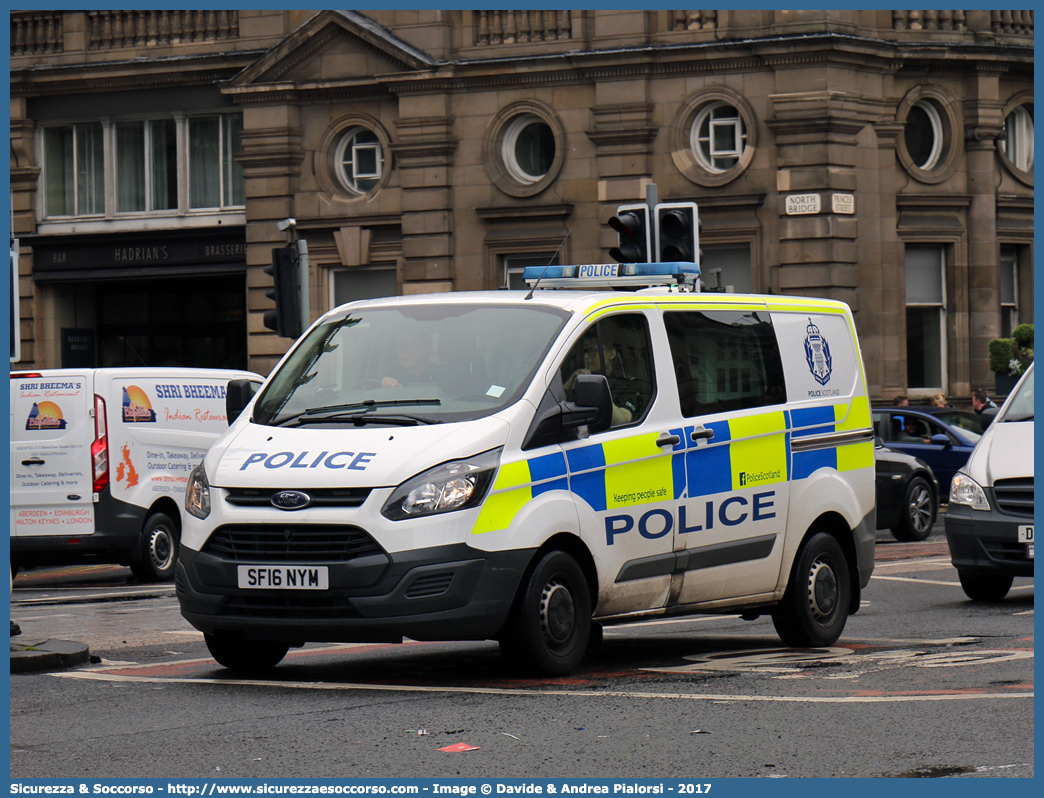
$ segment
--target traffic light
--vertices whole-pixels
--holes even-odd
[[[682,261],[700,263],[701,257],[699,246],[699,231],[701,226],[696,203],[691,202],[657,203],[655,210],[657,222],[656,233],[655,260],[662,262]]]
[[[652,242],[649,209],[647,204],[634,204],[617,207],[617,215],[609,220],[609,225],[618,235],[618,246],[609,250],[610,257],[620,263],[644,263],[651,262]]]
[[[302,325],[299,295],[299,282],[297,252],[293,245],[272,249],[272,264],[264,268],[264,272],[273,276],[273,288],[266,292],[266,296],[275,302],[275,309],[264,311],[264,326],[276,331],[280,337],[296,339],[301,335]]]

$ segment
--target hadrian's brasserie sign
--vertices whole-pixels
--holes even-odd
[[[157,235],[151,238],[109,237],[96,240],[85,237],[63,237],[59,239],[41,239],[33,244],[34,273],[39,279],[52,276],[55,280],[79,272],[108,272],[131,268],[154,267],[162,271],[173,268],[180,272],[189,272],[195,270],[211,271],[216,266],[224,266],[231,270],[246,268],[246,242],[242,232],[234,238],[227,235],[220,237],[205,236],[196,231],[192,236]]]

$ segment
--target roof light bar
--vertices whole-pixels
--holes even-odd
[[[701,268],[694,262],[677,261],[661,263],[594,264],[533,266],[524,268],[523,277],[528,285],[533,286],[539,282],[540,287],[556,288],[637,287],[680,284],[697,287]]]

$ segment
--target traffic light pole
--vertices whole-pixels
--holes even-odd
[[[297,247],[299,263],[299,282],[302,332],[310,326],[310,303],[309,280],[309,264],[307,242],[304,238],[297,240]]]

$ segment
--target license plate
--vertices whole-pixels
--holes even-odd
[[[1018,542],[1027,543],[1034,543],[1034,529],[1033,525],[1020,525],[1018,528]]]
[[[246,589],[328,590],[328,566],[279,566],[275,565],[257,566],[239,565],[238,570],[238,587]]]

